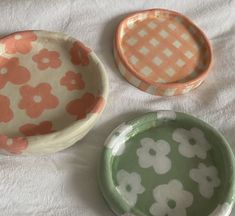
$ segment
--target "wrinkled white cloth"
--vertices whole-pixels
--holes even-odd
[[[64,32],[79,39],[94,50],[105,64],[110,83],[110,93],[107,107],[99,121],[84,139],[72,147],[59,153],[38,157],[22,157],[0,156],[0,216],[85,216],[109,216],[114,215],[106,205],[98,188],[97,179],[97,168],[104,142],[110,131],[122,122],[136,117],[146,112],[162,109],[172,109],[192,114],[211,124],[225,135],[231,146],[235,150],[235,55],[235,0],[157,0],[131,0],[125,1],[113,0],[0,0],[1,11],[0,34],[4,35],[15,31],[27,29],[41,29]],[[166,98],[152,96],[133,87],[124,80],[117,70],[112,53],[112,42],[115,28],[121,19],[130,12],[157,7],[171,9],[183,13],[194,21],[206,34],[212,43],[214,52],[214,68],[202,86],[186,95]],[[231,215],[235,216],[235,209]]]

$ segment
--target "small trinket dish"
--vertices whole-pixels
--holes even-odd
[[[24,31],[14,33],[1,38],[0,42],[0,149],[1,153],[8,154],[24,154],[22,155],[52,153],[67,148],[86,135],[95,123],[103,110],[107,100],[108,88],[108,82],[104,67],[93,51],[77,40],[65,34],[45,31]]]
[[[106,140],[105,147],[102,157],[99,172],[99,182],[102,193],[109,206],[117,215],[135,216],[228,216],[231,212],[234,199],[234,156],[229,145],[223,136],[212,127],[206,123],[188,114],[171,111],[158,111],[153,113],[149,113],[132,121],[124,123],[114,130]]]
[[[140,89],[153,95],[168,96],[172,96],[186,93],[199,86],[207,76],[212,64],[212,51],[210,43],[204,33],[191,21],[186,17],[179,13],[172,11],[161,9],[153,9],[135,13],[128,16],[122,20],[117,29],[114,42],[114,56],[120,72],[131,84]]]

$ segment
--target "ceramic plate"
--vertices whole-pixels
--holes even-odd
[[[79,41],[69,36],[59,33],[43,31],[25,31],[11,34],[0,39],[0,102],[1,106],[0,110],[0,150],[4,153],[15,154],[48,153],[61,150],[71,145],[84,136],[94,124],[103,109],[106,102],[108,89],[107,78],[103,66],[100,61],[93,52]]]
[[[130,122],[124,123],[114,130],[106,141],[106,145],[103,154],[99,172],[99,179],[101,190],[105,199],[110,207],[117,215],[135,216],[227,216],[231,213],[234,196],[234,157],[229,145],[222,135],[206,123],[192,116],[182,113],[178,113],[171,111],[157,111],[159,112],[150,113]]]
[[[116,32],[114,47],[115,58],[118,66],[121,73],[131,84],[144,91],[154,95],[172,96],[186,93],[200,85],[208,74],[212,61],[212,51],[208,40],[203,32],[191,21],[186,17],[176,12],[162,9],[151,9],[153,10],[142,11],[132,14],[125,18],[119,25]]]

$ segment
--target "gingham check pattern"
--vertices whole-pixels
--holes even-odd
[[[134,86],[150,94],[164,96],[173,96],[175,95],[188,93],[188,92],[197,87],[202,83],[202,79],[197,82],[184,88],[169,88],[165,89],[157,88],[139,79],[135,76],[133,76],[131,72],[123,65],[116,51],[116,49],[114,49],[114,55],[120,72],[126,79],[126,80]]]
[[[162,88],[158,87],[158,83],[183,83],[192,79],[205,70],[208,66],[208,56],[209,58],[208,46],[204,38],[198,30],[188,21],[181,17],[174,14],[169,14],[165,16],[159,12],[152,11],[145,14],[138,14],[127,20],[122,26],[119,37],[121,37],[121,43],[120,47],[121,52],[117,53],[116,48],[117,44],[115,44],[115,56],[119,69],[123,76],[132,84],[138,88],[151,94],[169,96],[187,93],[201,84],[203,80],[199,80],[189,85],[185,85],[175,88]],[[121,59],[125,58],[131,70],[138,71],[140,77],[146,78],[144,79],[140,79],[128,70],[124,65]],[[152,85],[144,80],[149,80],[154,81],[157,85]]]
[[[122,54],[127,60],[133,69],[138,71],[144,77],[157,83],[161,83],[182,82],[195,76],[203,70],[206,66],[206,55],[202,57],[202,53],[206,54],[206,47],[203,46],[204,40],[195,28],[191,24],[177,16],[169,16],[167,19],[161,16],[152,18],[146,16],[140,21],[127,23],[126,29],[124,31],[122,42],[123,52]]]

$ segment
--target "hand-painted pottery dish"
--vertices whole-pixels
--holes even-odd
[[[44,31],[25,31],[11,34],[0,39],[0,148],[1,152],[9,154],[15,154],[52,153],[67,148],[79,140],[89,131],[96,121],[104,107],[106,102],[108,90],[108,83],[104,67],[93,51],[77,40],[64,34]]]
[[[114,55],[119,69],[121,73],[131,84],[144,91],[154,95],[169,96],[177,95],[186,93],[200,85],[206,77],[211,67],[212,59],[212,50],[208,40],[202,31],[186,17],[176,12],[162,9],[152,9],[135,13],[125,18],[119,25],[116,32],[114,44]]]
[[[196,118],[186,114],[170,111],[159,111],[147,114],[135,120],[122,124],[111,133],[106,142],[99,171],[99,181],[102,193],[109,206],[118,215],[135,216],[228,216],[231,212],[234,199],[234,157],[229,145],[223,136],[208,124]]]

